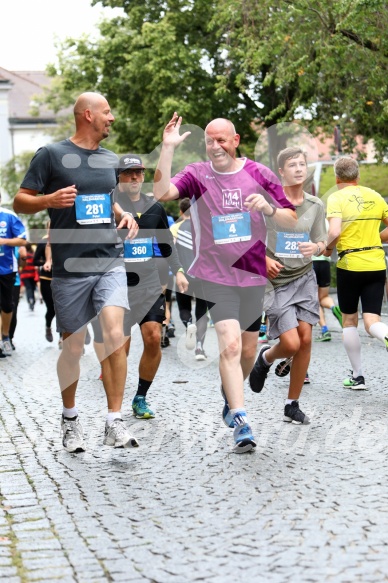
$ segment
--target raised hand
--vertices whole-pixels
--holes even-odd
[[[165,127],[163,134],[163,145],[168,146],[176,147],[180,145],[191,133],[190,131],[185,132],[184,134],[180,135],[180,128],[182,121],[182,117],[178,115],[175,111],[171,119]]]

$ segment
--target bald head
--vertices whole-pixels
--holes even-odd
[[[236,161],[236,151],[240,140],[240,136],[236,132],[235,128],[232,122],[223,118],[218,118],[211,121],[205,128],[205,136],[206,152],[209,159],[212,163],[213,168],[220,172],[228,172],[236,170],[239,166],[239,162]]]
[[[212,132],[218,133],[221,132],[225,132],[233,136],[237,135],[236,134],[236,130],[234,125],[231,121],[224,118],[216,118],[207,125],[205,129],[205,134]]]
[[[78,97],[75,103],[74,108],[74,115],[77,116],[81,115],[88,109],[92,111],[102,106],[109,105],[105,97],[98,93],[92,92],[85,92]]]
[[[94,92],[83,92],[77,99],[74,106],[74,113],[76,132],[72,139],[73,142],[82,147],[92,149],[96,149],[101,141],[109,136],[111,126],[115,119],[112,113],[107,99],[101,94]]]

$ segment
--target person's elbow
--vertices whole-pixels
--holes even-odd
[[[13,203],[13,210],[16,212],[14,213],[18,213],[22,212],[19,193],[18,192],[15,196]]]
[[[297,226],[298,217],[295,210],[290,209],[286,209],[278,209],[275,215],[275,219],[281,226],[293,228]]]
[[[337,241],[341,234],[341,229],[330,229],[328,235],[328,240],[331,241]]]
[[[179,196],[179,192],[177,188],[171,182],[169,188],[167,191],[163,192],[163,190],[158,187],[154,187],[153,193],[156,200],[158,200],[162,202],[166,202],[177,199]]]

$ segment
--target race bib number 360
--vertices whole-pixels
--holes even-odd
[[[298,243],[308,242],[309,238],[308,233],[290,233],[278,232],[277,235],[275,255],[276,257],[289,258],[304,258],[303,254],[299,252]]]
[[[225,244],[245,241],[249,241],[251,238],[251,223],[250,214],[246,212],[236,213],[216,216],[212,217],[212,225],[214,241],[217,244]]]
[[[140,239],[128,240],[126,239],[124,242],[124,262],[142,262],[150,260],[153,256],[153,251],[152,238],[138,238]]]
[[[75,205],[76,219],[79,224],[84,224],[111,223],[111,203],[109,194],[89,194],[87,195],[78,195],[75,200]]]

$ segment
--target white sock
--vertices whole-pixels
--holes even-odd
[[[385,346],[384,338],[388,335],[388,326],[382,322],[377,322],[373,324],[372,324],[369,329],[369,334],[375,338],[381,341],[384,345]]]
[[[78,416],[78,411],[77,407],[69,408],[63,407],[63,416],[70,419],[74,417]]]
[[[264,351],[262,354],[262,358],[264,362],[264,364],[270,367],[274,363],[269,363],[266,358],[265,355],[267,351]]]
[[[122,419],[122,416],[121,411],[117,411],[119,412],[108,412],[106,419],[106,424],[107,422],[108,426],[112,424],[116,419]]]
[[[359,335],[358,331],[356,327],[347,327],[343,329],[343,343],[353,370],[353,377],[356,378],[359,376],[363,376],[361,361],[361,344]]]
[[[286,399],[285,401],[285,405],[291,404],[293,401],[299,401],[296,399]]]

